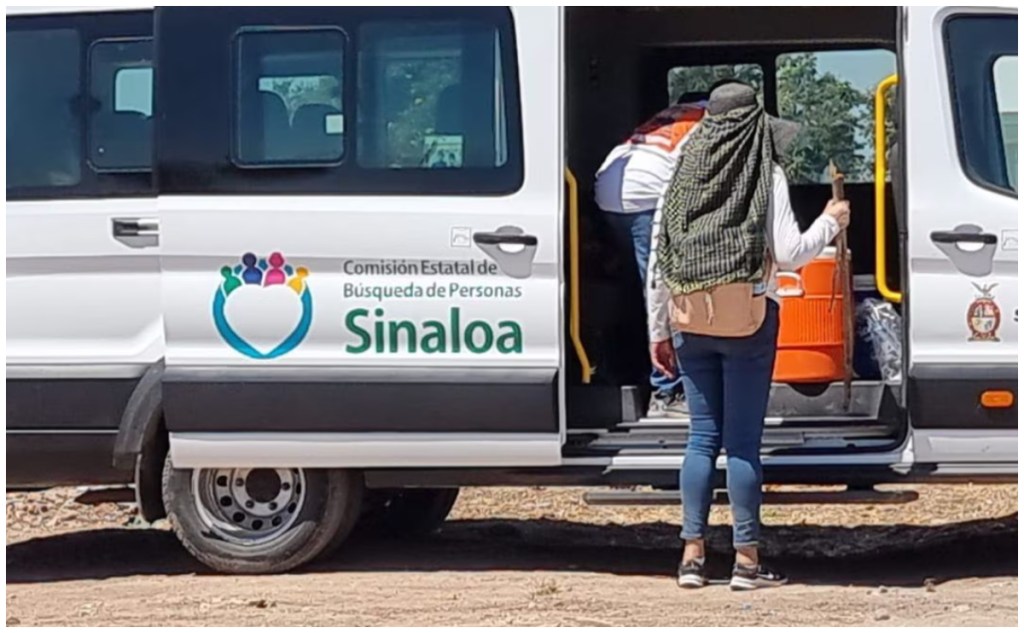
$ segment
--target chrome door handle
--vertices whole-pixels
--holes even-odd
[[[155,218],[112,218],[112,234],[116,240],[132,248],[144,248],[157,246],[159,242],[159,220]]]
[[[155,218],[115,218],[112,220],[113,228],[113,233],[116,237],[139,236],[155,236],[159,234],[159,221]]]

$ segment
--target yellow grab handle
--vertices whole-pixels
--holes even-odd
[[[894,303],[902,303],[902,293],[889,288],[887,277],[886,245],[885,196],[886,173],[887,169],[885,115],[887,91],[898,83],[898,77],[894,74],[884,79],[878,84],[875,94],[875,246],[875,277],[877,289],[883,298]]]
[[[581,367],[582,373],[581,379],[583,384],[589,384],[593,371],[581,338],[580,329],[580,301],[579,230],[578,187],[577,180],[567,166],[565,172],[565,178],[569,191],[569,256],[570,260],[569,285],[570,298],[569,315],[569,329],[570,337]]]

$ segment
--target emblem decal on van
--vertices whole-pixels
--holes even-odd
[[[984,285],[972,284],[979,293],[969,306],[967,312],[967,324],[971,334],[969,341],[982,341],[999,342],[998,333],[1001,322],[1001,311],[992,293],[997,284]]]
[[[251,252],[243,255],[235,266],[224,265],[220,270],[221,279],[214,295],[212,309],[214,323],[219,334],[229,346],[248,357],[262,360],[280,357],[294,349],[306,337],[311,324],[313,311],[312,298],[307,281],[310,272],[304,267],[293,268],[278,251],[265,258],[259,258]]]

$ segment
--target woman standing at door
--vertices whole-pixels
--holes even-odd
[[[685,146],[670,187],[658,207],[653,238],[648,300],[652,363],[668,375],[681,374],[690,412],[690,435],[680,479],[684,512],[681,536],[685,544],[677,581],[682,588],[705,585],[705,541],[718,453],[725,448],[728,492],[733,516],[733,542],[737,555],[730,584],[733,589],[752,589],[783,584],[786,577],[765,567],[758,555],[762,477],[760,450],[775,355],[779,310],[775,293],[774,272],[798,269],[818,255],[849,223],[849,205],[843,201],[830,201],[819,218],[802,234],[790,204],[786,178],[777,160],[796,136],[797,125],[766,116],[750,86],[737,82],[718,86],[710,95],[706,115]],[[747,310],[746,327],[728,329],[740,310]],[[681,331],[682,347],[673,350],[672,329]]]

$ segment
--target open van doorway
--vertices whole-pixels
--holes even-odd
[[[854,301],[881,300],[876,282],[880,276],[888,289],[901,289],[902,261],[899,246],[900,210],[893,195],[892,180],[902,178],[898,165],[889,165],[884,188],[884,223],[876,224],[875,148],[875,97],[880,82],[897,74],[899,65],[897,39],[899,11],[892,7],[838,8],[616,7],[565,9],[567,163],[578,184],[580,337],[594,373],[586,381],[571,351],[567,380],[569,451],[585,454],[594,444],[679,451],[686,444],[687,419],[647,419],[649,364],[643,289],[628,264],[631,257],[612,238],[607,215],[594,203],[594,175],[611,149],[628,138],[634,129],[683,94],[707,91],[717,79],[736,78],[755,87],[767,113],[800,123],[801,133],[783,164],[789,181],[791,201],[802,228],[807,228],[831,196],[830,160],[845,174],[845,192],[854,214],[848,234],[855,288]],[[855,345],[855,375],[848,405],[842,380],[817,380],[777,365],[765,430],[765,450],[879,450],[901,444],[906,432],[900,376],[884,380],[866,339]],[[897,138],[898,103],[893,90],[886,95],[885,144],[887,156]],[[878,274],[876,243],[884,244],[884,269]],[[813,322],[799,324],[801,332],[815,329]],[[899,314],[899,303],[889,303],[891,313]]]

